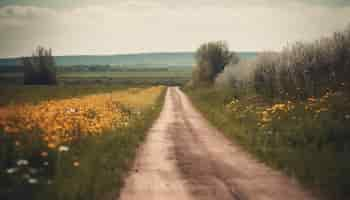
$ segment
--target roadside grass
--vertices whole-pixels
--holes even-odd
[[[128,125],[114,129],[95,136],[84,136],[68,145],[63,144],[57,148],[48,148],[47,144],[42,140],[39,130],[23,134],[8,134],[0,131],[0,140],[2,144],[0,148],[0,199],[8,200],[25,199],[79,200],[112,199],[117,198],[125,176],[130,168],[135,156],[137,148],[144,139],[147,131],[154,121],[158,116],[163,104],[165,89],[163,88],[153,104],[145,107],[137,112],[128,111],[127,105],[122,109],[130,114],[129,118]],[[14,165],[17,167],[9,168]]]
[[[329,92],[319,98],[310,98],[305,101],[274,100],[262,97],[253,92],[227,91],[212,88],[192,89],[184,89],[196,106],[208,120],[225,133],[228,138],[241,145],[248,151],[270,166],[278,169],[290,176],[296,178],[307,187],[311,188],[316,195],[325,199],[349,199],[350,193],[348,189],[350,185],[350,136],[350,98],[345,91]]]

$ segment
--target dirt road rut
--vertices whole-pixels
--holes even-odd
[[[159,118],[150,130],[146,141],[140,149],[133,169],[130,175],[126,180],[125,186],[122,190],[120,200],[139,200],[143,199],[154,200],[193,200],[197,199],[204,200],[210,200],[214,199],[223,200],[231,199],[236,200],[311,200],[315,198],[305,191],[294,181],[280,173],[267,167],[263,164],[258,162],[236,145],[227,140],[222,134],[208,124],[198,111],[194,109],[189,100],[178,88],[170,87],[167,92],[164,107]]]

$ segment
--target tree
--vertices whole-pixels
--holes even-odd
[[[193,71],[193,83],[196,84],[204,83],[207,84],[213,84],[214,81],[217,75],[223,70],[226,65],[238,63],[239,59],[236,53],[230,52],[228,46],[226,42],[220,41],[215,42],[211,42],[203,44],[197,49],[195,56],[196,61],[196,65]]]
[[[48,49],[48,50],[43,47],[39,46],[35,51],[31,57],[26,57],[22,58],[22,62],[24,66],[24,84],[55,84],[57,83],[56,74],[56,70],[54,60],[51,49]]]

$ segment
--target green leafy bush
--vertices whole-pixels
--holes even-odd
[[[193,70],[192,76],[192,80],[194,85],[205,84],[212,84],[216,78],[217,74],[221,72],[227,64],[232,63],[238,63],[238,57],[235,52],[230,52],[228,46],[225,42],[219,41],[217,42],[211,42],[203,44],[198,48],[195,55],[196,61],[196,65]]]

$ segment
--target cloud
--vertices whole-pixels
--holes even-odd
[[[56,11],[52,10],[52,9],[36,7],[34,6],[7,6],[0,8],[0,19],[9,18],[21,18],[32,19],[42,17],[53,17],[56,15]]]
[[[134,4],[135,6],[146,5],[148,6],[157,4],[160,5],[167,6],[172,8],[177,7],[188,7],[213,6],[221,5],[230,6],[243,5],[258,6],[285,6],[290,4],[294,4],[319,5],[324,6],[337,7],[350,6],[350,0],[291,0],[287,1],[275,0],[243,0],[239,1],[225,0],[216,1],[218,0],[179,0],[175,1],[171,0],[144,0],[140,1],[132,0],[117,0],[119,1],[111,0],[49,0],[0,0],[0,7],[5,6],[12,5],[31,6],[52,8],[56,8],[60,9],[65,8],[73,8],[91,6],[101,5],[106,6],[124,4]]]
[[[308,41],[331,34],[333,31],[340,30],[350,21],[350,6],[328,6],[325,1],[321,4],[304,3],[300,0],[295,0],[283,5],[278,0],[247,0],[236,4],[231,0],[223,0],[219,3],[213,0],[202,0],[200,4],[196,0],[181,1],[154,1],[150,0],[138,1],[134,0],[114,1],[105,1],[101,5],[92,0],[79,6],[66,8],[55,6],[22,5],[20,4],[0,7],[0,29],[1,33],[0,40],[0,57],[7,56],[29,55],[36,45],[52,47],[56,55],[69,54],[78,54],[121,53],[149,51],[193,51],[203,42],[214,40],[226,40],[233,50],[279,50],[285,45],[299,40]],[[338,1],[338,5],[343,1]]]

